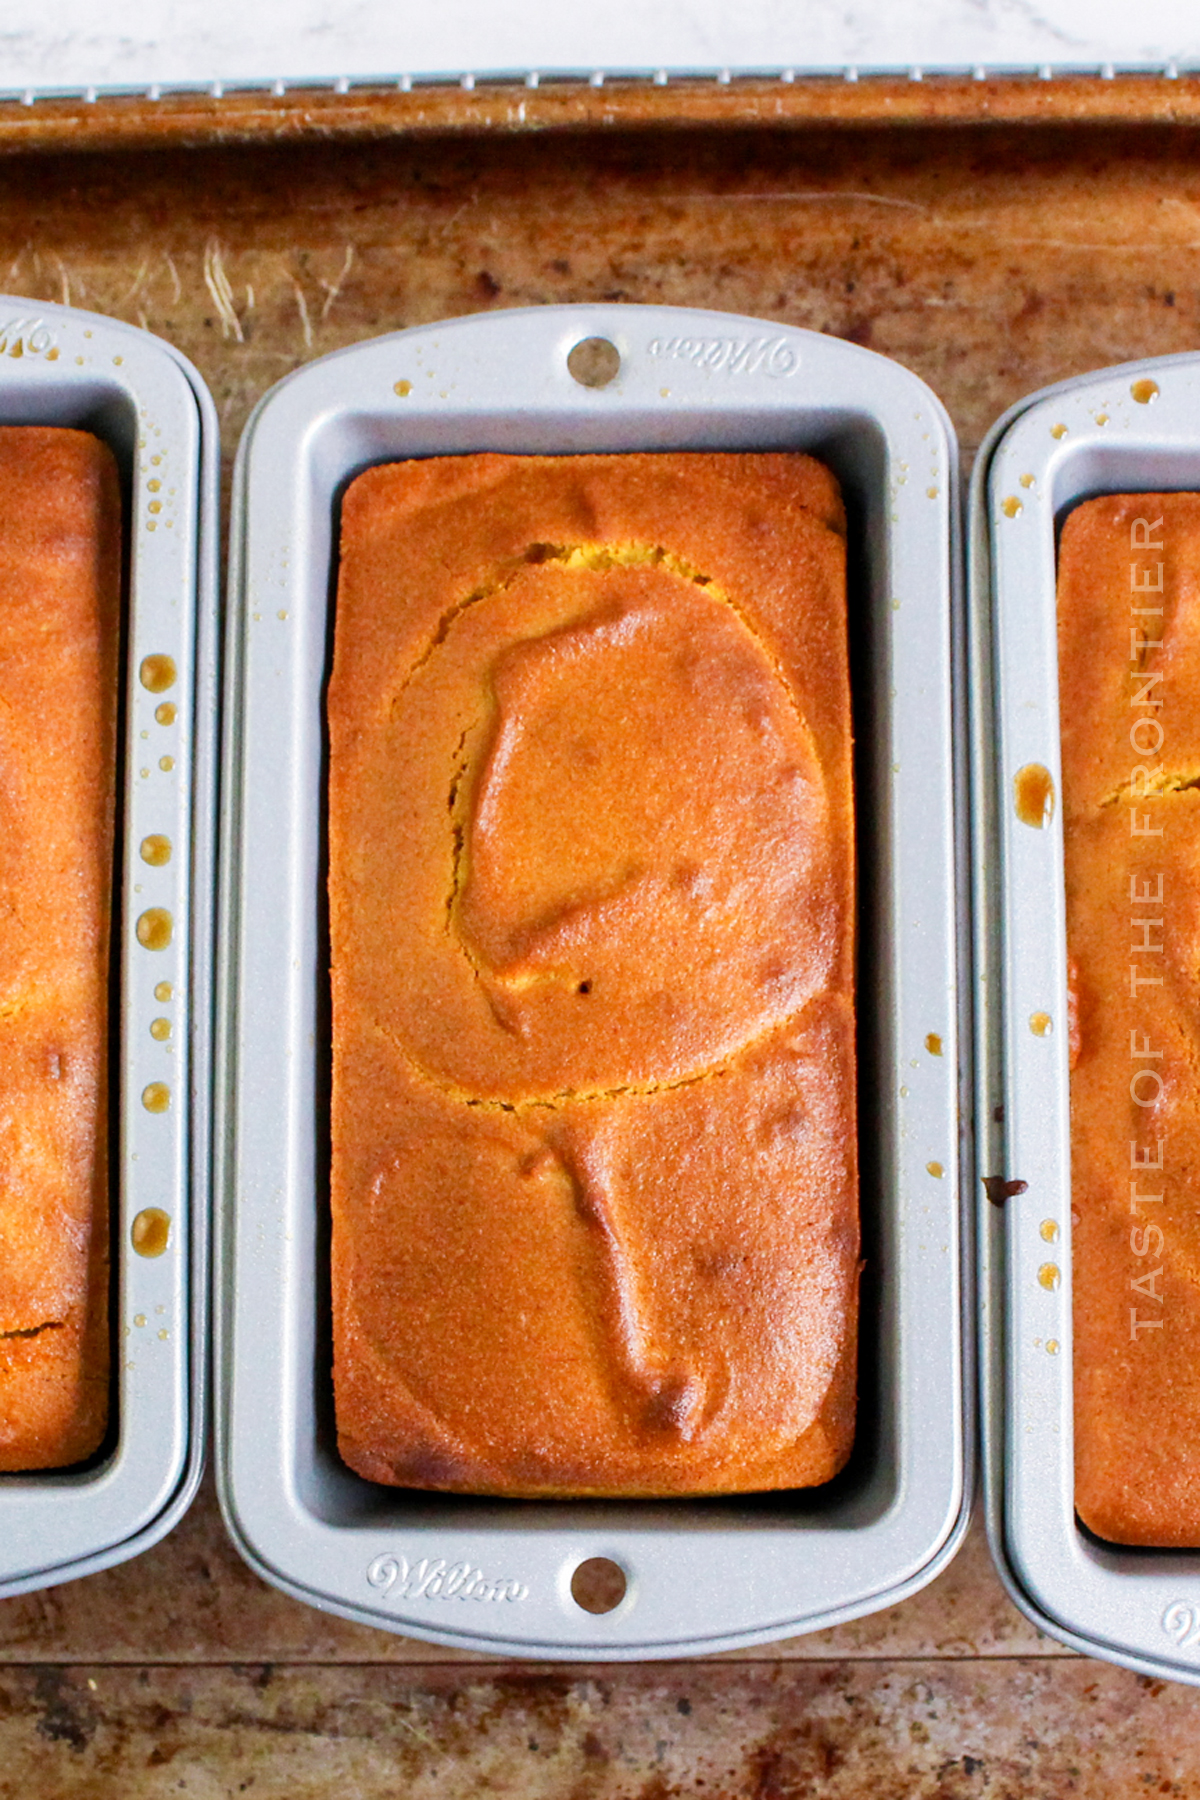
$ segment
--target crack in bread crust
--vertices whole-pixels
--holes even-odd
[[[413,660],[390,705],[395,716],[410,686],[448,637],[456,622],[474,606],[505,593],[527,568],[553,563],[565,568],[601,572],[615,568],[656,567],[710,593],[734,613],[772,667],[789,702],[802,718],[787,672],[755,626],[752,616],[718,583],[685,558],[660,545],[630,542],[619,544],[582,543],[566,544],[531,543],[521,556],[507,559],[493,580],[481,584],[445,610],[420,653]]]
[[[811,733],[788,672],[747,613],[722,586],[685,557],[653,544],[634,542],[611,544],[534,542],[519,559],[510,559],[495,579],[480,584],[443,613],[389,702],[393,722],[403,716],[405,697],[468,611],[507,592],[526,569],[550,566],[592,574],[629,569],[654,569],[700,593],[728,620],[736,641],[753,660],[772,704],[794,722],[804,780],[821,784],[808,803],[815,817],[825,806],[822,770]],[[473,945],[462,921],[463,898],[471,878],[471,835],[480,825],[474,814],[483,787],[492,776],[478,739],[488,720],[479,714],[464,723],[449,755],[446,810],[449,821],[448,881],[444,898],[444,932],[464,960],[494,1022],[511,1038],[523,1033],[514,1008],[525,991],[566,987],[583,996],[591,992],[590,971],[554,966],[522,970],[523,957],[497,966]],[[667,1081],[601,1082],[527,1094],[518,1099],[479,1092],[429,1067],[411,1041],[376,1015],[370,1023],[403,1054],[416,1075],[469,1105],[508,1111],[667,1090],[718,1076],[736,1058],[797,1014],[795,1009],[776,1015],[711,1061]],[[541,635],[512,641],[511,650],[536,650],[577,633],[602,635],[610,627],[656,630],[653,613],[640,621],[636,612],[618,607],[607,624],[603,611],[586,611]],[[621,873],[610,893],[614,900],[636,880],[653,883],[657,876],[634,867]],[[495,668],[480,673],[496,707]],[[825,983],[820,979],[799,1000],[801,1011]],[[590,908],[605,898],[592,893],[585,902]]]
[[[1170,772],[1158,767],[1145,770],[1146,780],[1125,782],[1104,795],[1095,805],[1096,810],[1135,800],[1166,798],[1200,787],[1200,770]]]
[[[731,1074],[747,1058],[773,1038],[801,1029],[807,1013],[823,1005],[827,998],[824,992],[811,997],[798,1009],[766,1027],[710,1067],[672,1080],[620,1084],[612,1087],[580,1090],[564,1089],[549,1095],[513,1100],[477,1096],[439,1076],[422,1065],[403,1042],[376,1019],[369,1020],[371,1030],[401,1058],[415,1079],[452,1101],[472,1110],[497,1112],[513,1116],[558,1111],[569,1106],[593,1104],[627,1098],[641,1098],[684,1090]]]

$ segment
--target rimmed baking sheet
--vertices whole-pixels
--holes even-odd
[[[3,296],[0,303],[0,423],[64,425],[89,430],[109,444],[118,460],[128,544],[123,654],[125,764],[117,787],[121,866],[116,870],[113,955],[119,965],[120,1005],[114,1041],[117,1136],[112,1221],[115,1279],[112,1315],[115,1423],[109,1450],[84,1470],[0,1476],[0,1594],[19,1593],[110,1565],[148,1546],[170,1528],[194,1494],[203,1459],[208,1218],[209,1114],[214,829],[217,435],[212,403],[199,377],[178,353],[146,332],[78,310]],[[150,835],[170,840],[169,859],[153,868],[138,853]],[[170,1035],[151,1035],[151,1023],[165,1016]],[[168,702],[175,710],[168,724],[155,716]]]
[[[784,128],[1009,125],[1188,125],[1200,118],[1200,78],[1189,70],[1053,75],[1046,69],[1021,73],[992,67],[949,73],[915,70],[898,76],[851,68],[818,76],[784,69],[777,73],[646,74],[630,77],[599,69],[556,78],[534,68],[516,77],[461,76],[387,81],[338,79],[320,84],[280,81],[140,87],[136,92],[26,88],[0,96],[0,151],[25,152],[272,143],[490,134],[701,128],[768,133]]]
[[[244,435],[235,482],[223,820],[218,1328],[218,1479],[228,1527],[251,1566],[295,1596],[355,1619],[442,1642],[527,1656],[635,1658],[706,1652],[812,1629],[892,1603],[937,1573],[965,1528],[969,1484],[959,1190],[964,889],[957,879],[951,673],[956,650],[956,448],[945,414],[927,387],[894,363],[828,338],[718,313],[605,305],[493,314],[382,338],[312,364],[271,391]],[[662,1503],[504,1503],[382,1489],[353,1476],[337,1458],[331,1419],[321,1083],[326,1044],[321,903],[322,712],[338,493],[363,466],[400,457],[485,449],[532,452],[675,449],[810,449],[834,466],[849,500],[862,894],[861,1040],[866,1274],[859,1439],[849,1471],[823,1491],[733,1500]],[[570,1598],[572,1569],[596,1555],[618,1561],[629,1579],[625,1601],[599,1618]],[[599,335],[619,350],[620,372],[606,388],[581,387],[566,366],[573,345]],[[440,1579],[462,1565],[480,1575],[464,1585]]]

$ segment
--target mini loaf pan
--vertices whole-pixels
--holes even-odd
[[[608,305],[503,312],[391,335],[318,361],[279,384],[259,405],[242,440],[235,479],[224,796],[219,1062],[218,1473],[226,1523],[251,1566],[292,1595],[355,1620],[466,1649],[560,1659],[669,1657],[762,1642],[862,1615],[918,1589],[951,1557],[966,1522],[970,1477],[965,1394],[960,1185],[961,958],[968,952],[956,855],[952,674],[956,652],[956,443],[940,403],[920,381],[891,361],[820,335],[710,312]],[[865,1280],[858,1438],[850,1467],[825,1489],[719,1500],[508,1502],[375,1487],[339,1461],[332,1417],[327,1229],[328,952],[323,937],[323,712],[341,491],[366,466],[409,457],[482,451],[557,453],[695,450],[810,450],[841,477],[850,512],[850,596],[861,862],[860,1031]],[[625,1597],[604,1615],[583,1610],[570,1593],[577,1566],[596,1557],[621,1566]],[[590,386],[578,361],[584,341],[600,340],[617,373]]]
[[[970,649],[973,852],[977,981],[976,1045],[983,1448],[988,1530],[994,1559],[1013,1599],[1034,1623],[1069,1646],[1144,1673],[1200,1684],[1200,1552],[1130,1550],[1102,1543],[1080,1526],[1075,1515],[1071,1311],[1071,1193],[1064,869],[1061,807],[1034,830],[1016,816],[1014,778],[1026,765],[1040,765],[1060,793],[1055,529],[1078,501],[1102,493],[1200,489],[1200,356],[1184,355],[1126,364],[1050,387],[1015,406],[993,427],[981,450],[972,481]],[[1035,1034],[1030,1021],[1048,1013],[1053,1028]]]
[[[168,1532],[193,1498],[203,1465],[210,1137],[211,947],[215,884],[216,596],[218,437],[214,407],[201,378],[177,351],[143,331],[78,309],[0,297],[0,424],[78,427],[106,441],[118,461],[124,524],[122,721],[112,948],[119,999],[112,1035],[114,1130],[112,1209],[113,1398],[109,1435],[102,1453],[83,1469],[0,1476],[0,1594],[17,1594],[95,1571],[135,1555]],[[138,852],[149,836],[170,840],[169,860],[153,867]],[[171,1025],[165,1040],[150,1032],[160,1017]]]

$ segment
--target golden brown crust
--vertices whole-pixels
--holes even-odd
[[[0,491],[5,499],[0,541],[0,1470],[63,1467],[91,1455],[104,1436],[108,1405],[107,1035],[109,930],[113,854],[120,573],[119,497],[112,453],[90,434],[54,428],[0,427]]]
[[[1200,1153],[1200,787],[1200,713],[1200,496],[1184,493],[1101,497],[1075,509],[1063,530],[1059,572],[1059,629],[1067,911],[1074,1021],[1071,1099],[1076,1505],[1080,1519],[1098,1535],[1113,1542],[1166,1547],[1200,1546],[1200,1220],[1195,1201]]]
[[[334,1011],[333,1256],[336,1391],[341,1451],[376,1481],[509,1494],[658,1494],[747,1490],[828,1480],[848,1455],[853,1428],[857,1242],[852,1005],[853,874],[843,517],[833,477],[804,456],[679,455],[437,459],[372,469],[347,491],[331,688],[330,889]]]

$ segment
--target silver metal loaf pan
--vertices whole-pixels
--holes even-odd
[[[260,403],[241,444],[235,482],[223,839],[218,1326],[218,1474],[227,1525],[251,1566],[293,1595],[347,1617],[455,1646],[541,1658],[650,1658],[713,1651],[816,1628],[890,1604],[928,1581],[952,1554],[966,1521],[969,1485],[960,1219],[960,959],[967,951],[956,871],[952,671],[958,622],[955,595],[956,446],[943,410],[925,385],[894,363],[840,342],[726,314],[590,305],[501,313],[401,333],[327,357],[284,381]],[[825,1489],[721,1501],[512,1503],[377,1488],[339,1462],[332,1420],[327,1249],[325,950],[321,930],[322,713],[340,491],[364,467],[391,459],[480,450],[556,452],[706,449],[809,449],[841,476],[851,515],[851,638],[860,749],[857,773],[862,885],[860,1100],[866,1267],[859,1433],[850,1469]],[[624,1600],[603,1617],[582,1610],[570,1595],[573,1570],[593,1556],[615,1560],[628,1580]],[[604,387],[581,386],[567,367],[572,348],[593,337],[617,347],[620,372]]]
[[[167,1532],[190,1503],[200,1476],[204,1445],[211,1030],[211,946],[215,867],[216,588],[218,437],[213,403],[197,373],[174,349],[143,331],[76,309],[0,297],[0,423],[66,426],[89,430],[109,444],[118,461],[125,521],[124,768],[118,788],[118,868],[112,943],[121,982],[118,1028],[113,1035],[117,1118],[113,1230],[114,1423],[106,1452],[81,1471],[0,1476],[0,1595],[27,1591],[103,1568],[140,1552]],[[149,910],[170,916],[170,943],[160,950],[144,946],[137,924]],[[152,834],[170,839],[170,861],[152,868],[138,855],[141,842]],[[159,919],[140,933],[157,944],[166,931]],[[152,1037],[151,1023],[168,1018],[170,1037]],[[176,708],[169,725],[156,720],[156,707]]]
[[[1200,1554],[1105,1546],[1079,1526],[1074,1508],[1071,1294],[1071,1198],[1065,914],[1061,809],[1039,831],[1022,824],[1015,815],[1013,779],[1024,765],[1041,764],[1061,788],[1056,623],[1056,522],[1091,494],[1200,488],[1200,356],[1186,355],[1127,364],[1048,388],[1013,407],[990,431],[976,465],[971,496],[971,639],[973,864],[976,927],[978,1160],[981,1175],[1023,1187],[1004,1198],[1002,1184],[979,1192],[983,1449],[989,1537],[994,1558],[1013,1599],[1038,1626],[1072,1647],[1145,1673],[1200,1684]],[[1036,1036],[1029,1022],[1043,1010],[1055,1028]],[[1057,1288],[1038,1277],[1049,1263],[1061,1274]]]

